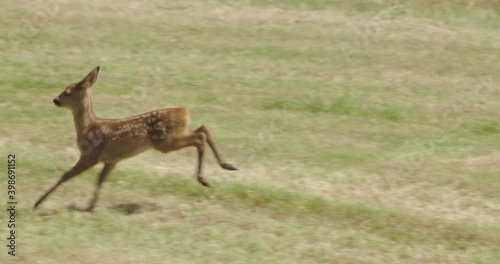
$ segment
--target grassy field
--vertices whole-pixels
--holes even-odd
[[[365,263],[500,263],[500,0],[319,1],[267,0],[227,1],[115,1],[24,0],[20,1],[0,1],[0,120],[0,145],[3,171],[0,184],[0,204],[7,206],[7,153],[17,154],[17,249],[15,258],[7,254],[7,211],[0,212],[1,263]],[[241,170],[230,173],[219,168],[210,153],[205,161],[205,174],[213,189],[202,188],[194,178],[196,154],[194,147],[165,155],[151,151],[121,162],[105,184],[94,214],[80,211],[89,202],[101,164],[62,186],[36,211],[32,211],[33,202],[79,159],[71,112],[54,107],[52,100],[66,85],[79,80],[98,64],[102,69],[93,90],[95,110],[99,117],[120,118],[159,108],[184,106],[190,109],[193,128],[205,123],[212,131],[222,153]]]

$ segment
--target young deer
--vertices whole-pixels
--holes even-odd
[[[92,103],[91,87],[97,79],[99,67],[95,67],[82,81],[70,85],[52,101],[56,106],[69,108],[72,112],[77,135],[77,142],[81,156],[76,165],[64,174],[34,205],[35,209],[59,186],[64,182],[76,176],[100,162],[104,162],[104,167],[99,175],[94,193],[87,210],[92,211],[97,200],[101,186],[106,177],[119,161],[136,155],[152,148],[165,153],[190,146],[197,147],[198,157],[196,172],[197,179],[203,186],[210,187],[209,183],[204,178],[202,169],[205,141],[210,146],[220,166],[227,170],[237,170],[234,166],[226,162],[220,153],[208,128],[204,125],[191,132],[188,128],[190,121],[188,110],[184,108],[177,108],[163,109],[150,112],[124,119],[102,119],[95,116]]]

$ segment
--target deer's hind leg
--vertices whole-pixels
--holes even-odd
[[[217,161],[221,167],[227,170],[237,170],[237,168],[233,165],[226,162],[226,161],[218,149],[208,127],[204,125],[202,125],[197,129],[196,128],[195,132],[201,132],[205,134],[206,135],[206,139],[208,144],[212,150],[215,156]]]
[[[203,186],[210,187],[210,185],[205,179],[203,175],[203,165],[206,136],[203,132],[195,132],[189,134],[179,135],[175,136],[169,140],[166,140],[157,142],[153,142],[153,148],[164,153],[181,149],[186,147],[193,146],[197,148],[198,158],[196,169],[196,175],[197,179]]]

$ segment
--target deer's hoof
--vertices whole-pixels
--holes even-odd
[[[208,182],[203,179],[200,179],[197,181],[201,182],[199,183],[206,187],[210,188],[211,186]]]
[[[223,163],[225,164],[221,164],[221,166],[223,169],[230,170],[237,170],[237,169],[234,165],[227,163]]]

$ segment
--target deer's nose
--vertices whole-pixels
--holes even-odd
[[[60,106],[60,102],[58,98],[54,98],[53,101],[53,102],[55,105]]]

